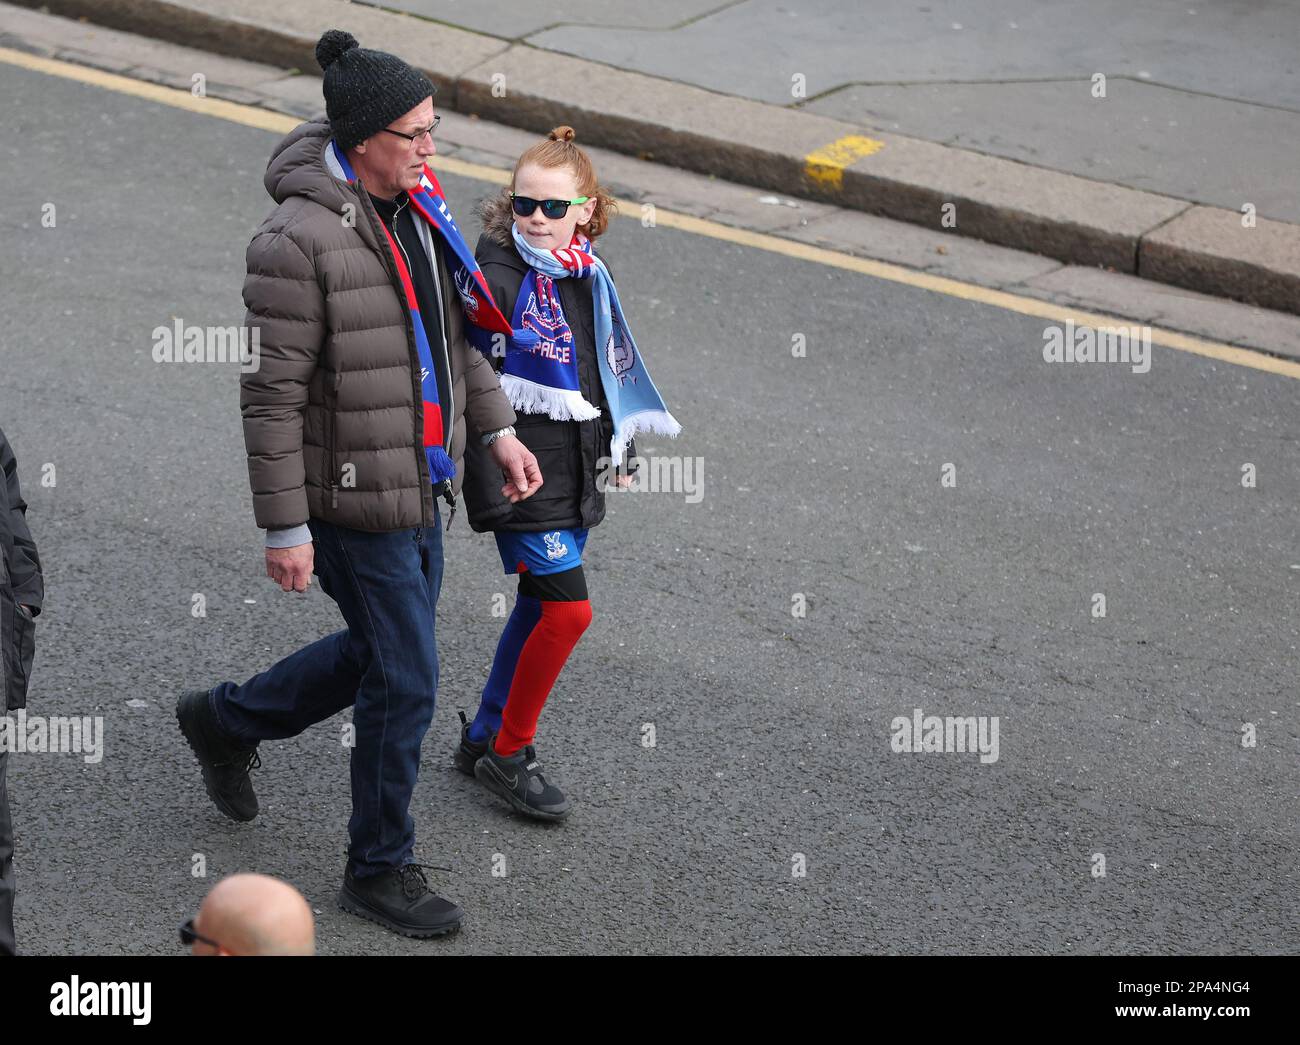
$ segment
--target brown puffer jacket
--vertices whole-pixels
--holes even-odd
[[[314,517],[342,527],[378,532],[432,524],[435,508],[423,443],[423,413],[416,342],[394,261],[368,193],[333,176],[324,161],[324,149],[332,134],[323,116],[298,127],[276,147],[263,181],[278,205],[256,233],[247,250],[247,276],[243,290],[248,326],[260,339],[259,369],[241,375],[241,409],[256,522],[263,529],[296,526]],[[451,370],[452,404],[441,404],[452,435],[448,452],[458,467],[451,494],[460,492],[467,414],[480,432],[510,426],[516,418],[488,360],[465,341],[463,311],[440,250],[438,269]]]

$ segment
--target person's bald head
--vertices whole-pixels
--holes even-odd
[[[274,878],[258,874],[244,873],[230,876],[218,882],[206,896],[195,919],[195,931],[216,943],[215,947],[198,940],[193,947],[194,955],[314,955],[314,919],[307,901],[293,886]]]

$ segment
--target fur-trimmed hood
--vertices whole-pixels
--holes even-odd
[[[487,198],[479,204],[478,211],[482,224],[483,234],[500,246],[513,250],[513,242],[511,231],[514,219],[511,204],[509,188],[502,188],[498,194]]]

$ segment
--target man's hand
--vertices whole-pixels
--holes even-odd
[[[495,440],[488,448],[507,480],[500,492],[513,503],[531,496],[542,484],[543,480],[535,456],[517,437],[507,435]]]
[[[285,592],[294,591],[303,592],[310,586],[314,560],[314,545],[309,542],[304,544],[287,548],[267,548],[265,551],[267,574],[272,580],[278,583]]]

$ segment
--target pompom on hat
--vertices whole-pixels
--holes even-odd
[[[429,78],[398,57],[386,52],[362,48],[355,37],[343,30],[330,29],[321,36],[315,48],[316,59],[323,71],[323,91],[329,120],[339,147],[348,150],[377,133],[437,92]]]

